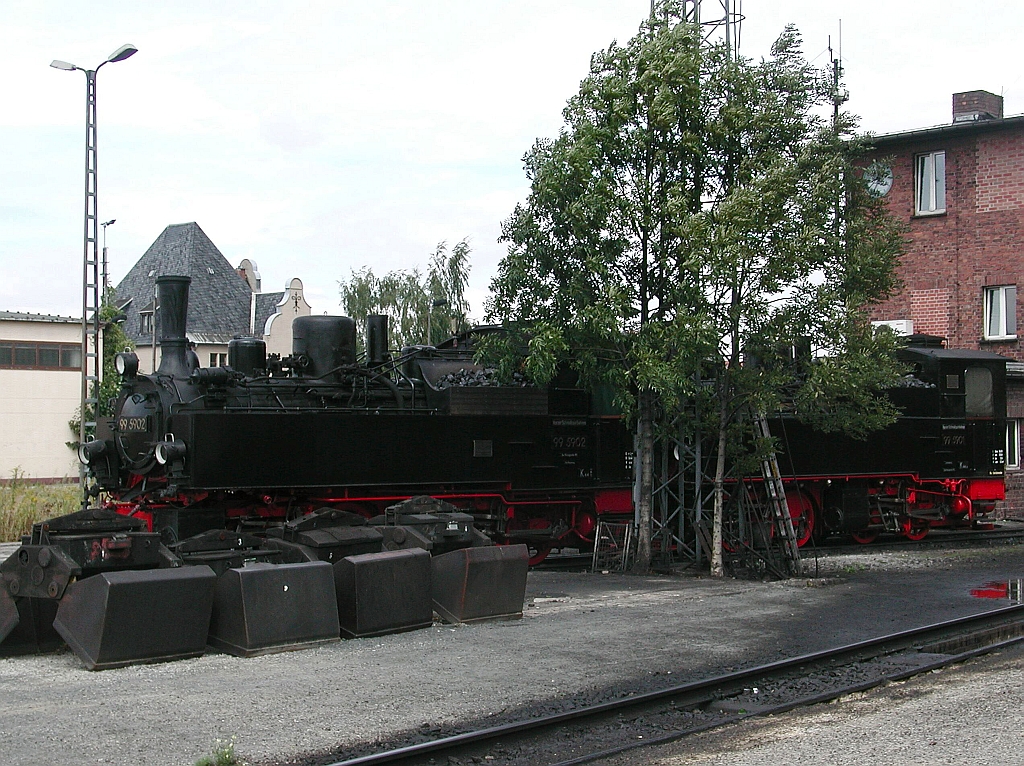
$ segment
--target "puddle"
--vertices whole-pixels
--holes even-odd
[[[977,598],[1007,600],[1014,604],[1022,604],[1022,587],[1024,580],[1020,579],[1001,581],[990,581],[979,587],[971,589],[970,596]]]

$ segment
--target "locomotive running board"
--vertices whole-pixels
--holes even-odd
[[[362,554],[346,557],[334,565],[334,572],[342,634],[347,638],[369,637],[429,627],[433,621],[433,612],[431,604],[431,558],[427,550],[412,548],[386,552]]]
[[[167,569],[115,571],[95,575],[71,584],[61,600],[53,626],[89,670],[100,670],[140,663],[159,662],[201,656],[205,650],[216,581],[216,576],[210,567],[203,565]]]
[[[232,655],[246,657],[307,648],[340,640],[339,620],[332,565],[324,560],[304,563],[282,564],[259,563],[241,568],[228,569],[217,581],[208,641],[211,646]]]
[[[521,617],[524,603],[529,556],[527,545],[518,545],[465,548],[432,558],[432,588],[433,608],[448,623],[464,623],[484,620]]]

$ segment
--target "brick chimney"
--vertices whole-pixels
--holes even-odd
[[[954,93],[952,99],[953,123],[971,122],[1003,118],[1003,97],[983,90],[978,90],[960,93]]]

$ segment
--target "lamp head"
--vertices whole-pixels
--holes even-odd
[[[133,44],[125,44],[109,55],[106,61],[111,63],[123,61],[136,53],[138,49]]]
[[[50,65],[51,67],[62,70],[67,71],[73,71],[79,68],[68,62],[60,60],[53,60]]]

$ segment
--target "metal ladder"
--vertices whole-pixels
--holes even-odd
[[[781,540],[791,574],[800,575],[802,568],[802,564],[795,532],[774,448],[761,462],[762,474],[767,492],[775,531]],[[752,418],[754,436],[759,439],[771,439],[771,433],[764,413],[755,413]]]

